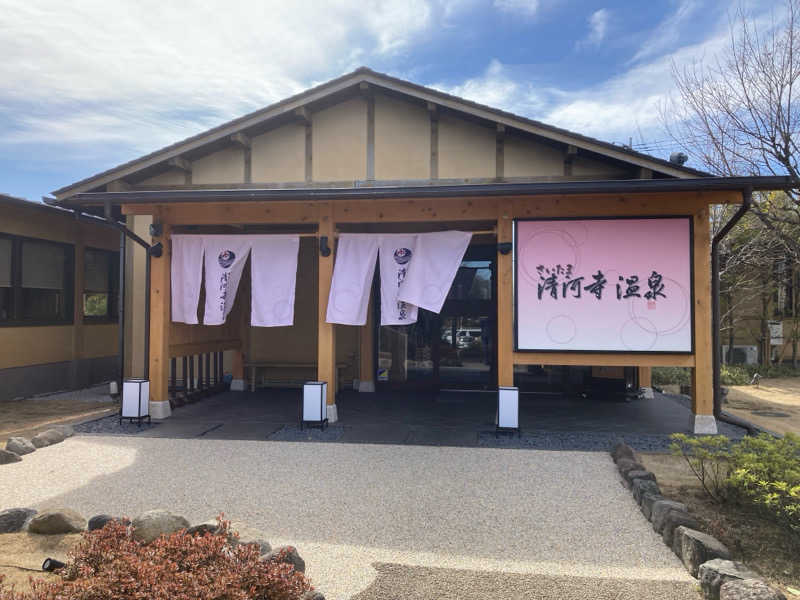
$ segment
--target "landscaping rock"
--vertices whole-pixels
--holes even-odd
[[[83,531],[86,527],[86,521],[81,515],[74,511],[69,509],[57,509],[55,510],[47,510],[37,514],[29,521],[28,530],[31,533],[42,534],[46,535],[76,533]]]
[[[27,508],[13,508],[0,511],[0,534],[7,533],[14,533],[23,530],[25,523],[38,512],[36,510]]]
[[[149,543],[157,538],[161,535],[168,535],[182,529],[188,529],[190,526],[189,522],[182,516],[175,515],[165,510],[158,509],[145,512],[134,519],[132,523],[134,530],[133,534],[134,538],[144,543]]]
[[[21,457],[15,453],[7,450],[0,449],[0,465],[4,464],[8,464],[22,461]]]
[[[723,559],[714,559],[701,564],[698,570],[698,578],[704,598],[708,600],[720,600],[720,589],[722,585],[730,581],[750,579],[759,579],[758,575],[741,563]]]
[[[315,590],[310,590],[305,593],[301,598],[301,600],[326,600],[323,594]]]
[[[73,426],[65,424],[66,425],[58,425],[53,428],[62,433],[66,439],[75,435],[75,431]]]
[[[108,523],[115,520],[112,516],[104,514],[96,515],[90,518],[88,522],[88,530],[92,531],[101,529]]]
[[[294,569],[299,572],[305,572],[305,562],[299,555],[293,546],[282,546],[261,557],[261,560],[269,562],[274,562],[278,561],[293,565]]]
[[[730,553],[727,547],[714,537],[696,530],[680,525],[673,534],[673,550],[682,561],[690,574],[696,578],[701,564],[713,559],[731,559]]]
[[[651,521],[654,529],[658,534],[662,533],[664,525],[664,520],[668,512],[673,509],[677,510],[686,511],[687,509],[685,504],[679,502],[663,499],[665,500],[659,500],[653,503],[651,514]]]
[[[655,502],[665,499],[659,494],[661,493],[656,494],[645,492],[642,496],[641,500],[640,505],[642,512],[648,521],[650,521],[652,516],[652,509]]]
[[[632,490],[633,496],[637,503],[641,505],[644,494],[660,495],[660,489],[657,483],[652,480],[636,478],[632,482]]]
[[[7,440],[5,448],[7,451],[12,452],[20,456],[34,452],[37,448],[28,439],[21,437],[12,437]]]
[[[614,461],[616,463],[623,458],[638,462],[634,451],[631,447],[623,442],[618,442],[614,447],[611,453]]]
[[[219,528],[218,522],[214,519],[190,527],[185,531],[189,535],[204,535],[207,533],[213,534],[217,532]]]
[[[31,439],[31,443],[37,448],[40,448],[63,442],[66,436],[61,432],[55,429],[51,429],[37,434]]]
[[[724,583],[720,589],[720,600],[786,600],[786,596],[782,593],[769,586],[766,582],[758,579],[744,579],[731,581]]]
[[[617,463],[618,470],[624,477],[629,471],[636,470],[646,470],[644,466],[637,462],[633,460],[626,458],[621,458]]]
[[[683,526],[692,529],[697,529],[702,526],[696,519],[685,511],[673,509],[666,514],[662,531],[662,538],[664,542],[669,548],[673,548],[673,540],[675,531],[678,527]]]
[[[654,481],[656,480],[655,476],[651,471],[643,470],[633,469],[624,474],[624,479],[626,483],[626,487],[631,488],[634,480],[639,479]]]

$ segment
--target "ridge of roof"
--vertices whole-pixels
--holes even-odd
[[[163,154],[167,154],[181,147],[206,137],[210,137],[209,143],[214,141],[213,136],[223,131],[258,118],[283,106],[291,104],[330,88],[334,88],[351,79],[353,84],[359,83],[358,77],[373,78],[378,81],[368,82],[380,86],[381,81],[404,87],[419,92],[493,114],[503,118],[516,121],[562,136],[567,137],[629,156],[636,159],[653,163],[694,176],[707,177],[708,173],[673,163],[666,160],[636,151],[630,148],[594,138],[457,96],[442,91],[405,80],[361,66],[350,72],[307,89],[303,91],[194,135],[186,138],[72,183],[56,190],[51,193],[57,195],[106,177]]]

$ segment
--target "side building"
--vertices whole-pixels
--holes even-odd
[[[76,221],[72,212],[0,194],[0,400],[4,400],[81,387],[115,379],[119,369],[118,341],[119,233],[103,225]]]

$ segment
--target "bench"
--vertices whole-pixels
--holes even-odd
[[[316,369],[318,364],[309,362],[281,363],[270,361],[252,361],[244,363],[245,374],[250,382],[250,391],[254,393],[256,385],[257,373],[259,369],[298,369],[303,368]],[[302,386],[308,379],[299,380],[287,379],[271,379],[271,383],[302,387]],[[337,363],[337,379],[341,379],[343,369],[347,366],[346,363]]]

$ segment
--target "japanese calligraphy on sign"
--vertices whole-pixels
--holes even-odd
[[[518,350],[547,350],[637,352],[692,352],[692,314],[691,217],[662,217],[656,218],[610,218],[542,220],[519,220],[515,222],[516,312],[516,338]]]

